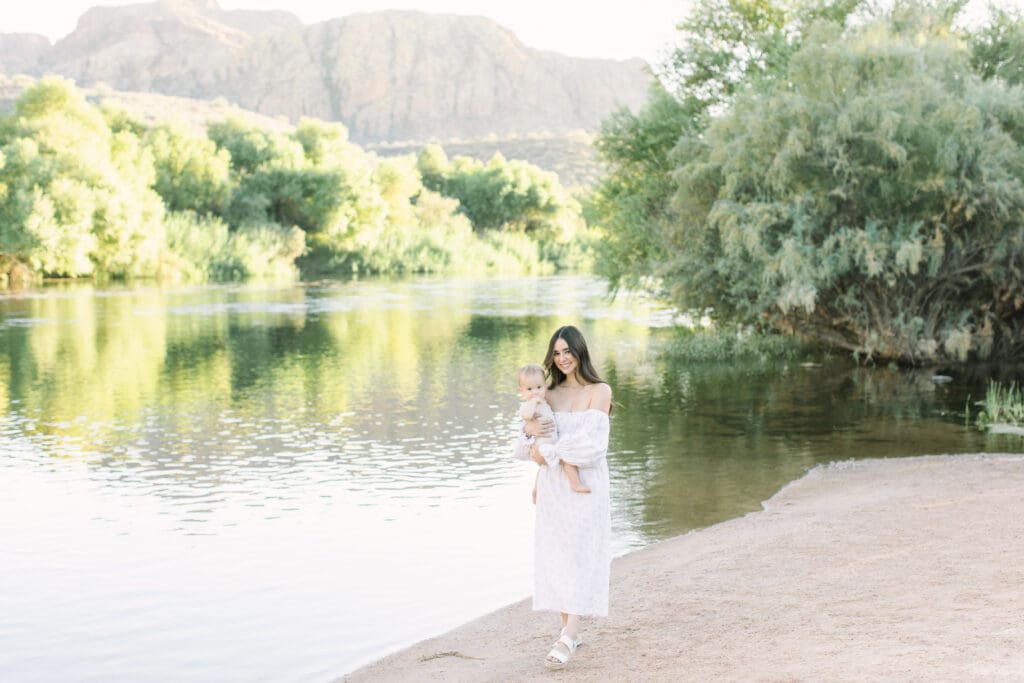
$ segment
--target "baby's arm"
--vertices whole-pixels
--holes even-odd
[[[555,426],[555,421],[553,412],[546,400],[538,397],[536,406],[534,410],[534,418],[539,421],[548,423]],[[546,438],[551,441],[557,440],[557,435],[556,431],[552,431]]]
[[[520,417],[524,420],[528,421],[533,419],[536,415],[537,409],[540,399],[535,397],[524,402],[520,410]]]

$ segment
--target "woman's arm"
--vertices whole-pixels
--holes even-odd
[[[602,411],[588,409],[581,418],[583,422],[576,430],[568,434],[561,435],[559,441],[553,444],[538,444],[533,447],[542,455],[547,465],[553,466],[561,461],[584,468],[597,466],[607,455],[609,428],[608,415]]]
[[[519,431],[513,443],[513,458],[520,460],[532,460],[542,465],[546,463],[536,450],[534,439],[539,436],[543,437],[553,435],[555,431],[554,421],[539,419],[526,422],[520,422]]]

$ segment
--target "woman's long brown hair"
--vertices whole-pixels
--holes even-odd
[[[549,378],[549,389],[554,389],[568,377],[554,364],[554,348],[558,338],[565,341],[569,351],[577,361],[577,374],[589,384],[596,383],[604,383],[593,366],[585,339],[579,329],[572,325],[568,325],[559,328],[550,339],[548,350],[543,365],[547,371]]]

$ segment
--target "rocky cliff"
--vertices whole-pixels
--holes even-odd
[[[575,58],[525,47],[511,32],[486,18],[396,11],[356,14],[308,26],[288,12],[224,11],[212,0],[162,0],[123,7],[96,7],[84,13],[73,32],[52,46],[40,37],[0,35],[0,72],[34,74],[59,73],[84,86],[105,83],[113,88],[205,99],[222,97],[252,111],[296,120],[303,115],[344,122],[356,142],[471,139],[489,135],[559,134],[578,129],[594,131],[604,117],[621,105],[636,109],[646,98],[650,78],[641,59],[622,61]]]
[[[0,34],[0,70],[9,73],[31,73],[50,50],[50,43],[44,36],[20,33],[12,33],[8,34]]]

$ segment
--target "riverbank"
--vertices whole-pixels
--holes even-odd
[[[547,673],[541,660],[557,634],[557,616],[531,612],[529,600],[510,605],[440,636],[421,642],[344,677],[342,681],[524,681],[562,679],[577,681],[641,680],[678,681],[1024,680],[1024,455],[955,455],[842,462],[815,468],[768,500],[761,511],[650,546],[613,561],[610,617],[585,620],[582,635],[585,642],[565,672]]]

